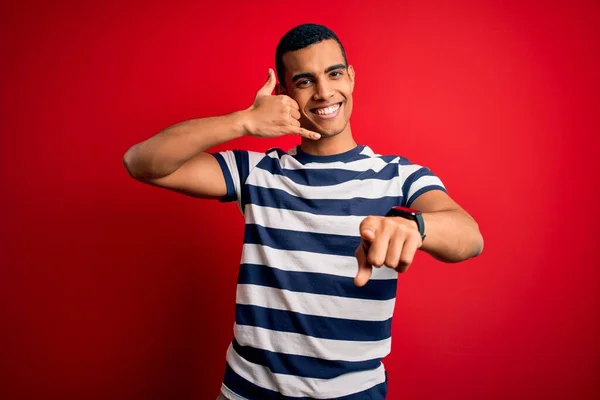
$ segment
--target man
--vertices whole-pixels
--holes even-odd
[[[442,182],[432,172],[401,157],[376,155],[369,147],[355,143],[350,126],[355,73],[337,36],[325,26],[306,24],[294,28],[281,39],[275,55],[279,85],[271,69],[266,83],[257,93],[254,103],[247,109],[224,116],[191,120],[177,124],[132,147],[124,156],[125,166],[134,179],[196,197],[237,202],[246,220],[243,252],[238,281],[234,338],[227,352],[227,365],[220,398],[245,399],[315,398],[324,399],[384,399],[387,391],[386,373],[380,360],[391,351],[391,321],[396,293],[397,273],[407,270],[418,248],[445,262],[457,262],[480,254],[484,242],[475,221],[448,196]],[[301,135],[301,145],[288,151],[273,148],[263,154],[238,150],[211,154],[205,152],[211,147],[245,135],[269,138],[289,134]]]

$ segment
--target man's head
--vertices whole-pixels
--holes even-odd
[[[352,94],[354,87],[354,68],[348,65],[344,48],[337,36],[329,29],[321,25],[311,24],[304,24],[294,28],[281,38],[276,51],[276,68],[280,84],[276,87],[278,94],[286,94],[296,100],[300,108],[301,117],[300,121],[303,127],[321,133],[323,137],[332,137],[342,132],[348,127],[348,123],[352,110]]]

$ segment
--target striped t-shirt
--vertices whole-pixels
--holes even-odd
[[[397,272],[389,268],[375,268],[369,283],[357,288],[353,282],[358,270],[354,253],[360,242],[359,225],[369,215],[384,216],[393,205],[409,206],[422,192],[445,189],[441,181],[428,169],[411,163],[403,157],[376,155],[369,147],[360,146],[339,155],[316,156],[303,152],[299,146],[287,152],[275,148],[264,153],[233,150],[214,154],[222,169],[227,186],[227,195],[221,201],[237,201],[245,219],[244,243],[237,287],[234,339],[228,349],[222,393],[230,399],[384,399],[387,391],[386,374],[381,360],[390,352],[392,318],[397,288]]]

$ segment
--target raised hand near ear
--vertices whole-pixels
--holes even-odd
[[[247,132],[250,136],[269,138],[277,137],[289,134],[295,134],[306,138],[315,140],[320,138],[320,134],[300,127],[299,120],[301,116],[297,102],[287,95],[271,95],[276,85],[276,80],[274,71],[270,68],[268,78],[264,85],[256,94],[255,100],[251,107],[247,108],[248,116],[245,127]]]

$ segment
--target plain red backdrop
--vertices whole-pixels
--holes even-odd
[[[596,1],[514,2],[273,2],[189,2],[172,0],[159,2],[5,1],[0,8],[1,58],[0,174],[2,186],[0,214],[0,398],[5,399],[214,399],[219,389],[234,316],[235,288],[244,222],[235,205],[194,199],[137,183],[127,175],[120,159],[129,146],[180,120],[232,112],[249,106],[274,63],[273,54],[279,37],[296,24],[312,21],[330,25],[343,40],[358,76],[352,125],[356,140],[381,153],[396,153],[432,168],[444,181],[453,197],[477,218],[487,243],[482,257],[456,265],[440,264],[423,253],[399,280],[392,353],[385,361],[390,375],[389,399],[600,399],[600,257],[598,252],[600,123],[600,6]],[[296,145],[294,136],[275,140],[244,139],[218,147],[259,150]]]

